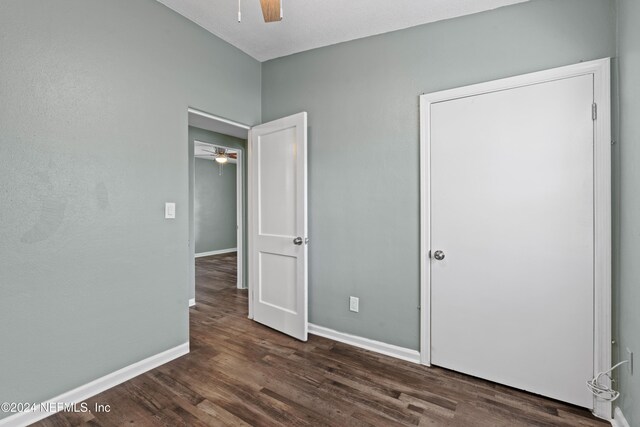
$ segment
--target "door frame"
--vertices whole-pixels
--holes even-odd
[[[243,217],[245,186],[243,162],[245,158],[246,148],[224,147],[238,151],[237,174],[238,184],[236,197],[237,201],[238,229],[237,241],[238,257],[237,272],[238,276],[237,289],[246,289],[250,286],[244,274],[245,264],[245,251],[244,238],[246,225]],[[202,129],[239,138],[247,138],[250,126],[239,122],[221,117],[193,107],[187,106],[187,126],[195,126]],[[195,288],[195,231],[191,228],[194,221],[194,207],[193,200],[189,200],[189,219],[190,223],[188,251],[189,269],[189,286]],[[195,162],[193,167],[189,166],[189,187],[195,182]],[[195,306],[197,302],[195,297],[189,301],[189,307]],[[190,157],[194,159],[194,147],[187,151]],[[224,145],[210,143],[206,141],[198,140],[198,142],[214,145]],[[201,122],[192,124],[192,117]]]
[[[250,253],[253,249],[253,243],[251,237],[253,228],[252,224],[253,220],[253,214],[250,209],[252,193],[253,190],[251,185],[247,185],[247,235],[248,239],[247,254],[248,276],[251,276],[251,271]],[[253,288],[250,283],[248,287],[248,319],[254,320],[253,305]],[[252,135],[252,129],[249,128],[247,140],[247,163],[251,161],[253,155],[251,147]],[[247,181],[248,183],[252,182],[253,176],[252,168],[248,167],[247,172]]]
[[[586,75],[593,75],[594,79],[594,162],[594,358],[594,374],[610,369],[612,356],[611,339],[611,292],[612,270],[611,240],[612,236],[611,215],[611,83],[610,58],[606,58],[562,67],[453,89],[420,95],[420,283],[420,358],[423,365],[431,366],[431,330],[431,265],[429,257],[430,246],[431,208],[430,191],[430,166],[429,157],[431,142],[429,129],[431,104],[467,97]],[[594,415],[607,419],[611,418],[611,403],[594,399]]]
[[[206,144],[215,147],[227,149],[237,153],[236,166],[236,213],[237,241],[236,245],[237,255],[237,289],[245,289],[244,280],[244,268],[243,257],[244,251],[243,230],[245,226],[243,218],[243,214],[244,204],[243,200],[244,190],[244,169],[243,165],[244,157],[244,150],[240,148],[230,147],[223,144],[207,142],[195,139],[194,143]]]

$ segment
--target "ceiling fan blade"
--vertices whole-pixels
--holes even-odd
[[[218,156],[224,154],[228,157],[232,159],[237,159],[237,153],[225,151],[227,150],[225,148],[223,152],[219,150],[215,151],[211,151],[201,147],[198,149],[205,153],[209,153],[207,154],[202,154],[200,155],[209,156]]]
[[[265,22],[276,22],[282,20],[280,12],[281,10],[281,0],[260,0],[261,5],[264,19]]]

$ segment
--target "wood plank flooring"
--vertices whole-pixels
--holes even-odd
[[[391,358],[311,335],[308,343],[301,343],[247,319],[247,291],[236,289],[235,253],[197,259],[197,306],[190,310],[191,353],[109,390],[87,401],[91,408],[96,403],[112,405],[110,413],[56,414],[40,422],[40,426],[231,426],[473,426],[608,426],[605,422],[596,419],[586,410],[439,368],[429,368]]]

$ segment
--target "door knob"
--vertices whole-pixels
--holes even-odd
[[[294,244],[297,245],[302,245],[303,241],[304,240],[300,237],[296,237],[293,241]]]
[[[444,259],[445,257],[444,251],[438,250],[434,252],[434,258],[439,261]]]

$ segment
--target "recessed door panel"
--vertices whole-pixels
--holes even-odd
[[[262,304],[267,304],[275,308],[286,311],[292,314],[297,314],[297,289],[296,285],[297,277],[297,258],[293,257],[276,254],[261,252],[259,255],[259,302]]]
[[[259,207],[259,233],[265,235],[278,235],[296,237],[296,171],[297,155],[296,127],[277,131],[259,137],[257,142],[259,171],[259,192],[260,196]]]

